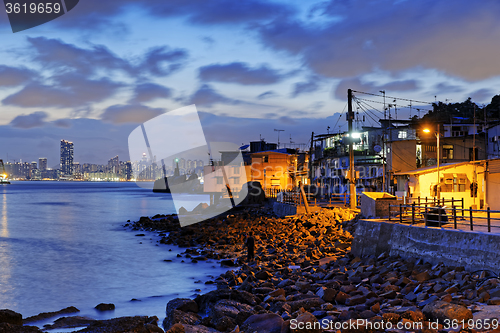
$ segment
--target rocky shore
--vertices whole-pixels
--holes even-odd
[[[159,236],[159,243],[176,245],[187,248],[178,259],[195,263],[206,260],[219,260],[221,265],[233,268],[209,283],[215,284],[217,289],[192,299],[177,298],[168,302],[163,326],[166,332],[174,333],[189,332],[264,332],[443,332],[451,330],[469,332],[481,331],[500,332],[498,318],[500,314],[500,286],[497,278],[488,276],[487,272],[468,273],[463,267],[451,267],[440,264],[432,265],[419,259],[407,260],[382,254],[378,257],[357,258],[349,254],[357,219],[354,212],[340,208],[332,208],[311,214],[282,218],[275,217],[270,209],[246,209],[181,228],[175,216],[144,217],[125,226],[139,232],[156,232]],[[77,332],[162,332],[155,317],[126,317],[103,321],[93,321],[80,326],[90,326]],[[19,326],[20,321],[5,320],[9,314],[0,314],[0,332],[39,332],[37,327]],[[253,233],[256,243],[256,261],[247,262],[244,242],[249,231]]]

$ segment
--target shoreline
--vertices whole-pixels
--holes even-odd
[[[206,283],[213,283],[217,289],[191,299],[177,298],[169,301],[163,326],[166,332],[174,333],[181,332],[338,332],[336,323],[351,323],[350,328],[341,327],[343,332],[401,331],[434,332],[444,329],[445,319],[466,321],[474,319],[500,304],[499,280],[486,278],[481,286],[476,287],[475,278],[461,267],[431,265],[420,260],[406,260],[390,257],[386,254],[376,257],[356,258],[349,252],[357,220],[351,211],[341,208],[333,208],[310,214],[279,218],[274,217],[270,209],[246,209],[181,228],[174,216],[156,215],[152,219],[144,217],[127,225],[133,231],[141,230],[160,232],[160,244],[170,244],[186,248],[178,257],[194,263],[207,260],[218,260],[224,267],[235,268]],[[162,332],[157,317],[138,317],[133,320],[116,317],[114,324],[109,321],[98,321],[101,326],[114,325],[121,320],[135,322],[147,332]],[[256,261],[246,263],[246,251],[243,246],[245,234],[252,231],[256,241]],[[418,328],[410,330],[393,330],[398,326]],[[80,332],[91,332],[95,323]],[[111,329],[101,332],[116,332]]]

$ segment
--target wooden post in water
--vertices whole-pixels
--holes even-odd
[[[487,220],[488,230],[489,234],[491,232],[491,228],[490,213],[490,207],[487,207]]]
[[[469,208],[470,216],[470,230],[473,231],[473,224],[472,207]]]
[[[456,207],[453,207],[453,213],[454,225],[454,229],[457,229],[457,224],[456,211]]]

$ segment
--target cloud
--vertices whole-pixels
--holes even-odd
[[[71,121],[68,119],[59,119],[53,122],[53,123],[56,127],[67,128],[71,127]]]
[[[11,126],[17,128],[28,129],[36,127],[40,127],[44,125],[45,124],[45,120],[48,116],[47,112],[42,111],[38,111],[31,114],[25,115],[20,115],[15,117],[10,123]]]
[[[306,94],[311,93],[316,91],[320,88],[320,84],[319,84],[321,79],[317,76],[311,76],[307,81],[303,82],[299,82],[295,83],[291,95],[294,98],[302,94]]]
[[[267,91],[258,95],[257,98],[258,99],[260,100],[268,98],[276,97],[277,95],[274,91],[270,90],[272,91]]]
[[[140,68],[141,71],[147,71],[151,74],[155,76],[166,76],[178,70],[182,67],[182,63],[188,56],[188,52],[183,49],[171,49],[165,46],[160,47],[156,47],[151,49],[146,53],[145,58]]]
[[[399,1],[391,0],[371,1],[367,0],[333,1],[328,2],[323,12],[324,24],[313,24],[302,22],[291,17],[279,18],[268,24],[261,24],[258,30],[262,41],[268,47],[300,57],[308,67],[317,73],[329,77],[353,77],[377,69],[397,72],[417,68],[435,68],[448,75],[461,77],[470,80],[479,80],[499,75],[498,56],[500,52],[500,28],[497,23],[497,14],[500,10],[500,2],[492,0],[486,0],[478,4],[465,0],[456,0],[451,7],[449,1]]]
[[[19,68],[11,67],[3,65],[0,65],[0,87],[13,87],[18,86],[36,78],[38,76],[37,73],[29,69],[23,67]]]
[[[464,91],[464,88],[458,85],[448,84],[450,83],[445,82],[441,82],[433,86],[432,93],[435,94],[440,94],[453,93],[460,92]]]
[[[214,105],[219,103],[224,104],[237,104],[241,101],[234,100],[226,97],[220,94],[209,85],[204,83],[189,99],[189,104],[195,104],[198,106],[203,106],[210,107]]]
[[[283,79],[286,75],[279,73],[279,72],[264,65],[257,68],[250,68],[247,63],[237,62],[226,64],[216,64],[200,67],[198,77],[203,81],[208,82],[213,81],[217,82],[236,83],[244,85],[265,85],[277,83]]]
[[[359,78],[351,78],[340,81],[334,91],[334,95],[336,99],[343,100],[347,99],[347,90],[349,89],[366,92],[377,93],[381,90],[385,90],[387,94],[390,91],[411,91],[417,89],[418,85],[416,80],[405,80],[393,81],[386,84],[378,84],[374,82],[367,81],[363,81]]]
[[[150,108],[150,107],[138,104],[132,105],[114,105],[109,107],[105,110],[101,116],[101,119],[104,121],[116,124],[131,123],[142,123],[159,115],[163,113],[166,110],[159,108]]]
[[[166,76],[181,68],[184,60],[188,58],[188,52],[183,49],[172,49],[166,46],[160,46],[149,49],[143,56],[141,61],[137,65],[126,59],[120,57],[109,50],[106,46],[100,45],[91,45],[87,48],[82,48],[72,44],[66,43],[59,39],[51,39],[43,37],[28,37],[27,39],[33,51],[33,60],[47,68],[54,69],[64,72],[72,71],[88,76],[104,70],[108,72],[118,70],[133,76],[140,75],[147,73],[156,76]]]
[[[116,19],[128,11],[140,12],[153,17],[162,18],[181,17],[187,19],[191,24],[202,25],[225,25],[246,24],[269,20],[282,15],[289,15],[295,11],[291,6],[280,3],[275,3],[263,0],[248,0],[244,2],[229,0],[213,0],[209,1],[191,0],[150,0],[146,2],[135,0],[107,1],[91,0],[79,1],[78,7],[52,23],[60,27],[82,31],[102,32],[107,31],[121,31],[127,29],[122,20]]]
[[[158,84],[152,83],[144,83],[136,86],[134,92],[134,96],[129,103],[135,104],[148,102],[160,98],[168,98],[172,97],[172,89]]]
[[[35,61],[47,68],[69,71],[67,70],[76,71],[81,74],[87,75],[92,74],[101,69],[110,70],[121,70],[130,73],[134,72],[133,66],[127,61],[112,53],[107,47],[100,45],[94,45],[87,49],[81,48],[74,45],[66,43],[59,39],[51,39],[43,37],[28,37],[27,40],[35,52],[33,57]]]
[[[474,91],[470,95],[470,96],[473,102],[480,103],[488,103],[495,94],[495,91],[490,89],[485,88]]]
[[[50,86],[38,83],[30,83],[19,91],[5,98],[2,102],[5,105],[11,105],[23,107],[44,107],[71,108],[83,106],[102,101],[114,95],[119,88],[122,87],[122,84],[114,82],[106,78],[92,80],[78,74],[68,73],[69,74],[58,75],[53,77],[54,85]]]

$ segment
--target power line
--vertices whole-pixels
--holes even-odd
[[[432,105],[433,103],[431,102],[415,100],[411,99],[408,99],[396,97],[387,96],[387,94],[385,97],[399,100],[409,101],[426,104]],[[376,96],[380,97],[384,97],[385,96],[383,95],[370,93],[359,91],[351,90],[354,92],[355,92],[368,95]]]

